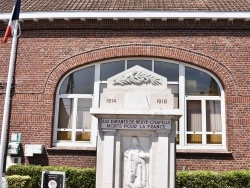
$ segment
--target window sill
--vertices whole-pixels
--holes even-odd
[[[233,157],[232,152],[229,151],[225,149],[178,149],[177,148],[176,153],[177,158],[198,158],[203,157],[207,158],[220,157],[231,158]]]
[[[223,149],[177,149],[176,152],[179,153],[219,153],[223,154],[221,153],[227,154],[231,154],[232,152],[227,151],[229,150]]]
[[[74,146],[76,147],[68,146],[57,146],[55,147],[47,148],[48,151],[69,151],[67,150],[76,151],[96,151],[96,147],[84,147]]]

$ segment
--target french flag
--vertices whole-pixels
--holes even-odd
[[[9,21],[8,25],[6,29],[6,31],[4,37],[2,41],[2,43],[6,43],[8,39],[12,34],[12,31],[15,27],[17,21],[18,23],[20,10],[21,0],[16,0],[16,2],[13,8],[10,20]]]

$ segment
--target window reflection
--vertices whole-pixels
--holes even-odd
[[[67,99],[60,99],[59,105],[59,109],[58,124],[58,128],[66,128],[64,129],[69,128],[67,129],[71,128],[72,128],[72,124],[71,120],[73,109],[73,99],[69,99],[69,98]]]
[[[89,112],[92,105],[92,99],[87,99],[89,98],[84,99],[78,99],[77,112],[77,119],[76,128],[79,129],[83,129],[81,130],[87,129],[91,129],[91,116],[90,112]]]
[[[180,65],[171,63],[160,61],[155,61],[154,66],[154,72],[158,74],[167,78],[167,81],[179,81],[179,66]]]
[[[150,60],[128,60],[127,63],[127,69],[128,69],[135,66],[136,65],[138,65],[146,69],[151,70],[152,70],[152,61]]]
[[[63,82],[60,89],[59,94],[93,94],[94,84],[94,79],[95,71],[94,66],[92,66],[74,72],[69,75]]]
[[[206,119],[207,131],[210,132],[220,132],[222,131],[221,122],[221,108],[220,101],[219,101],[210,100],[206,101]]]
[[[187,143],[190,144],[202,144],[202,134],[188,134],[187,137]]]
[[[122,61],[118,61],[105,63],[101,64],[100,78],[102,82],[103,81],[104,81],[113,76],[125,70],[125,62],[124,60]]]
[[[76,141],[90,141],[91,133],[89,132],[76,132]]]
[[[58,131],[57,134],[57,139],[60,140],[66,140],[70,141],[72,137],[72,132],[70,131]]]
[[[206,73],[189,67],[186,67],[185,70],[185,77],[186,75],[185,85],[186,95],[200,95],[219,96],[220,94],[220,90],[218,85],[214,79]]]
[[[222,144],[222,135],[220,134],[207,134],[207,144]]]
[[[202,118],[201,105],[201,101],[199,100],[195,101],[197,100],[191,101],[192,100],[188,101],[187,102],[187,131],[202,131]]]

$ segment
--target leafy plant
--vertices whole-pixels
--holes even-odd
[[[6,177],[7,183],[7,187],[10,188],[26,188],[28,185],[31,179],[30,176],[25,176],[15,175],[11,175],[13,176],[8,176]]]
[[[217,172],[209,171],[180,171],[176,173],[176,188],[250,188],[250,170],[244,170],[240,171]],[[66,188],[95,188],[95,168],[89,168],[83,169],[68,167],[41,166],[27,165],[15,165],[10,167],[9,167],[6,173],[7,177],[7,181],[15,181],[8,178],[13,175],[26,176],[30,176],[30,183],[24,188],[41,188],[42,171],[61,171],[65,172],[66,176]],[[16,187],[7,187],[10,188],[21,188],[21,185]]]
[[[65,172],[66,176],[66,188],[94,188],[95,186],[95,168],[91,168],[81,169],[70,167],[62,166],[64,167],[46,166],[25,165],[14,165],[8,168],[6,173],[7,177],[13,175],[19,175],[23,176],[27,175],[31,177],[30,183],[25,187],[28,188],[41,188],[42,175],[42,171],[58,171]],[[17,187],[15,188],[19,188],[21,187]]]
[[[223,172],[217,173],[219,172],[205,171],[187,171],[177,172],[176,177],[176,188],[249,188],[250,186],[250,171],[245,170],[243,171],[237,171]]]

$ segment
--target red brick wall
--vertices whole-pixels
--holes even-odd
[[[51,22],[45,21],[34,22],[29,21],[22,23],[22,35],[19,40],[15,74],[15,90],[12,102],[11,110],[9,135],[13,132],[22,132],[22,144],[39,143],[45,144],[46,150],[44,155],[37,155],[31,158],[25,158],[25,164],[60,165],[67,165],[79,167],[95,166],[95,151],[54,150],[50,149],[52,142],[53,121],[55,92],[59,80],[69,71],[79,66],[107,59],[122,57],[132,57],[139,56],[156,57],[176,60],[201,67],[210,71],[220,79],[224,87],[226,95],[226,115],[227,149],[233,154],[201,154],[195,153],[177,154],[177,168],[181,169],[184,165],[187,169],[206,169],[217,170],[248,169],[250,165],[250,152],[249,148],[250,142],[249,128],[250,120],[250,84],[249,79],[250,69],[248,64],[250,60],[250,26],[249,22],[240,21],[228,22],[224,21],[212,22],[208,20],[197,22],[191,20],[182,22],[172,20],[165,22],[157,21],[147,22],[139,20],[133,22],[126,20],[116,22],[106,20],[99,22],[92,20],[85,22],[75,20],[66,22],[60,21]],[[5,45],[0,45],[0,82],[6,82],[11,42],[10,41]],[[5,87],[0,89],[0,108],[3,109]],[[0,28],[4,29],[4,24],[0,22]],[[2,119],[2,110],[0,110],[0,118]]]

